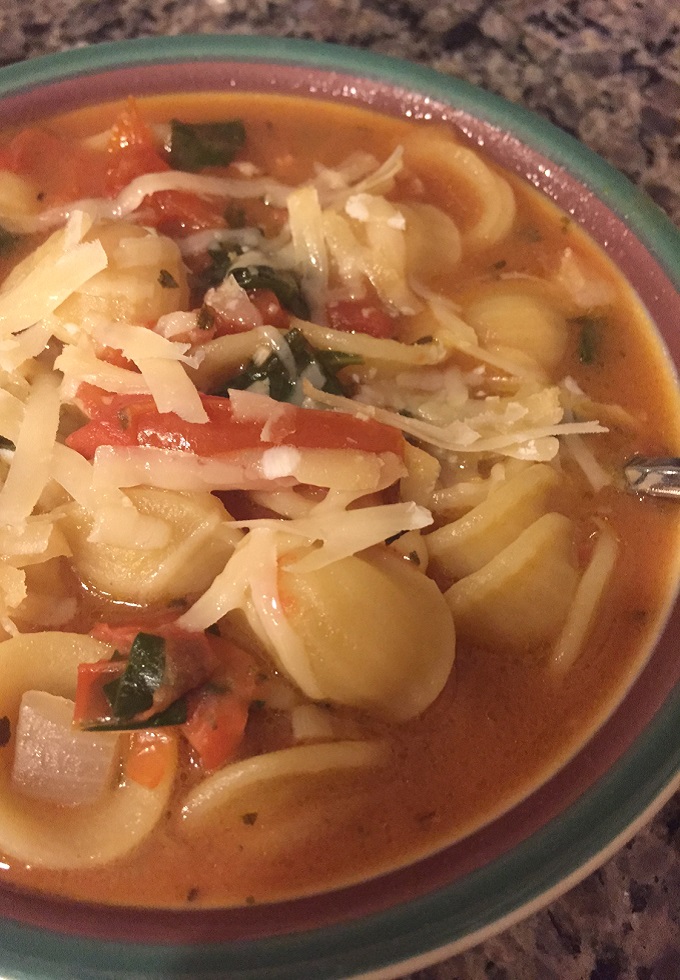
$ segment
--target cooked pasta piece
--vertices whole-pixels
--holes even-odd
[[[575,560],[572,521],[559,513],[548,513],[536,520],[514,540],[478,570],[462,578],[447,590],[446,595],[459,633],[474,643],[514,653],[527,653],[538,650],[555,639],[564,622],[576,589],[578,576]]]
[[[452,580],[462,578],[478,570],[519,537],[522,532],[547,511],[550,492],[559,485],[559,476],[548,464],[537,463],[530,466],[502,484],[485,500],[472,509],[464,516],[428,534],[425,540],[430,557],[437,568]]]
[[[73,553],[72,561],[83,581],[99,592],[119,601],[147,604],[172,601],[200,593],[224,566],[242,534],[231,524],[228,513],[215,497],[207,493],[177,493],[151,488],[136,487],[129,490],[127,495],[139,513],[160,519],[167,525],[167,541],[158,548],[119,546],[91,540],[93,525],[92,517],[75,505],[66,506],[60,525]]]

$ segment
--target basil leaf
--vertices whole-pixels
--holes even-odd
[[[240,286],[246,290],[261,289],[267,289],[273,292],[283,307],[301,319],[309,319],[310,311],[302,291],[299,279],[295,274],[287,270],[280,270],[264,265],[255,265],[229,270],[231,274]]]
[[[121,677],[104,685],[104,692],[110,704],[115,719],[123,721],[129,720],[141,713],[149,710],[153,705],[153,695],[162,683],[165,670],[165,641],[160,636],[139,632],[133,641],[125,670]]]
[[[131,731],[174,726],[184,724],[188,717],[187,703],[185,697],[181,697],[165,709],[141,721],[125,721],[116,719],[109,722],[101,722],[79,726],[86,731]]]
[[[196,171],[209,166],[226,166],[232,161],[245,142],[245,128],[241,119],[223,122],[190,124],[173,118],[171,125],[170,165],[175,169],[186,171]]]

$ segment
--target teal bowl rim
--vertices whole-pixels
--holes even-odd
[[[382,979],[429,964],[500,930],[559,894],[594,868],[639,828],[677,787],[680,771],[680,684],[668,696],[640,737],[598,781],[556,818],[493,862],[431,893],[364,918],[293,934],[236,942],[170,946],[97,940],[30,927],[7,919],[0,921],[0,969],[5,976],[30,980],[50,980],[78,976],[79,980],[201,978],[228,976],[234,980],[299,980],[301,972],[319,979],[362,976]],[[254,36],[186,35],[106,43],[41,57],[0,69],[0,98],[62,80],[119,68],[193,61],[271,62],[355,75],[434,99],[505,131],[561,167],[592,192],[633,231],[676,287],[680,290],[680,232],[655,203],[606,162],[562,130],[520,106],[459,79],[445,76],[427,67],[359,49],[302,40]]]

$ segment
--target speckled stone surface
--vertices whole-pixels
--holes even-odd
[[[522,103],[579,138],[642,187],[680,225],[680,4],[675,0],[455,0],[439,3],[434,0],[192,0],[0,0],[0,63],[7,63],[67,48],[116,39],[162,34],[209,33],[264,34],[340,42],[418,61]],[[634,839],[600,869],[542,911],[471,950],[412,975],[412,980],[680,980],[680,793]]]

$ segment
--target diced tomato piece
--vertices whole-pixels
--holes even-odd
[[[170,169],[169,163],[160,153],[151,130],[139,113],[134,102],[131,99],[114,124],[108,148],[108,163],[106,181],[107,194],[115,196],[134,179],[144,174],[162,172]]]
[[[243,737],[248,716],[249,705],[229,692],[218,688],[206,687],[197,695],[190,698],[189,716],[187,721],[182,727],[182,732],[198,755],[201,766],[208,770],[217,769],[233,759]]]
[[[78,666],[77,682],[74,712],[74,722],[78,723],[89,720],[107,717],[110,713],[110,706],[103,689],[106,684],[119,678],[125,669],[125,661],[108,659],[90,663],[83,663]]]
[[[101,196],[105,194],[107,158],[104,153],[89,148],[74,140],[63,138],[38,127],[28,127],[16,135],[3,152],[2,166],[32,181],[38,188],[42,204],[45,208],[84,198]]]
[[[216,639],[216,645],[223,658],[223,664],[214,681],[189,696],[188,719],[182,727],[182,732],[198,755],[201,766],[208,770],[217,769],[233,759],[243,738],[248,716],[249,707],[255,688],[255,669],[253,659],[244,651],[227,641]]]
[[[255,289],[248,291],[249,299],[259,311],[265,324],[273,326],[279,329],[288,329],[290,325],[290,315],[282,306],[276,295],[272,290],[264,289]]]
[[[352,333],[360,333],[381,339],[389,339],[394,338],[396,330],[394,319],[378,306],[363,300],[337,300],[327,304],[327,315],[329,326],[334,329]]]
[[[147,198],[144,205],[144,223],[155,228],[162,234],[177,238],[189,233],[206,229],[225,228],[227,224],[223,212],[224,206],[222,201],[214,199],[205,199],[186,191],[176,190],[158,191]]]
[[[263,422],[256,419],[234,419],[230,400],[217,396],[201,395],[201,401],[208,417],[208,423],[188,423],[173,413],[159,413],[152,398],[148,396],[103,395],[99,407],[95,403],[95,388],[89,386],[85,393],[86,401],[79,400],[92,420],[67,437],[67,445],[88,458],[92,458],[99,445],[124,446],[142,446],[189,451],[201,456],[213,456],[240,450],[258,448],[263,450],[279,445],[301,448],[350,449],[375,453],[391,452],[403,457],[404,438],[398,430],[374,421],[360,419],[345,413],[281,405],[279,419],[270,425],[270,438],[262,441]]]

